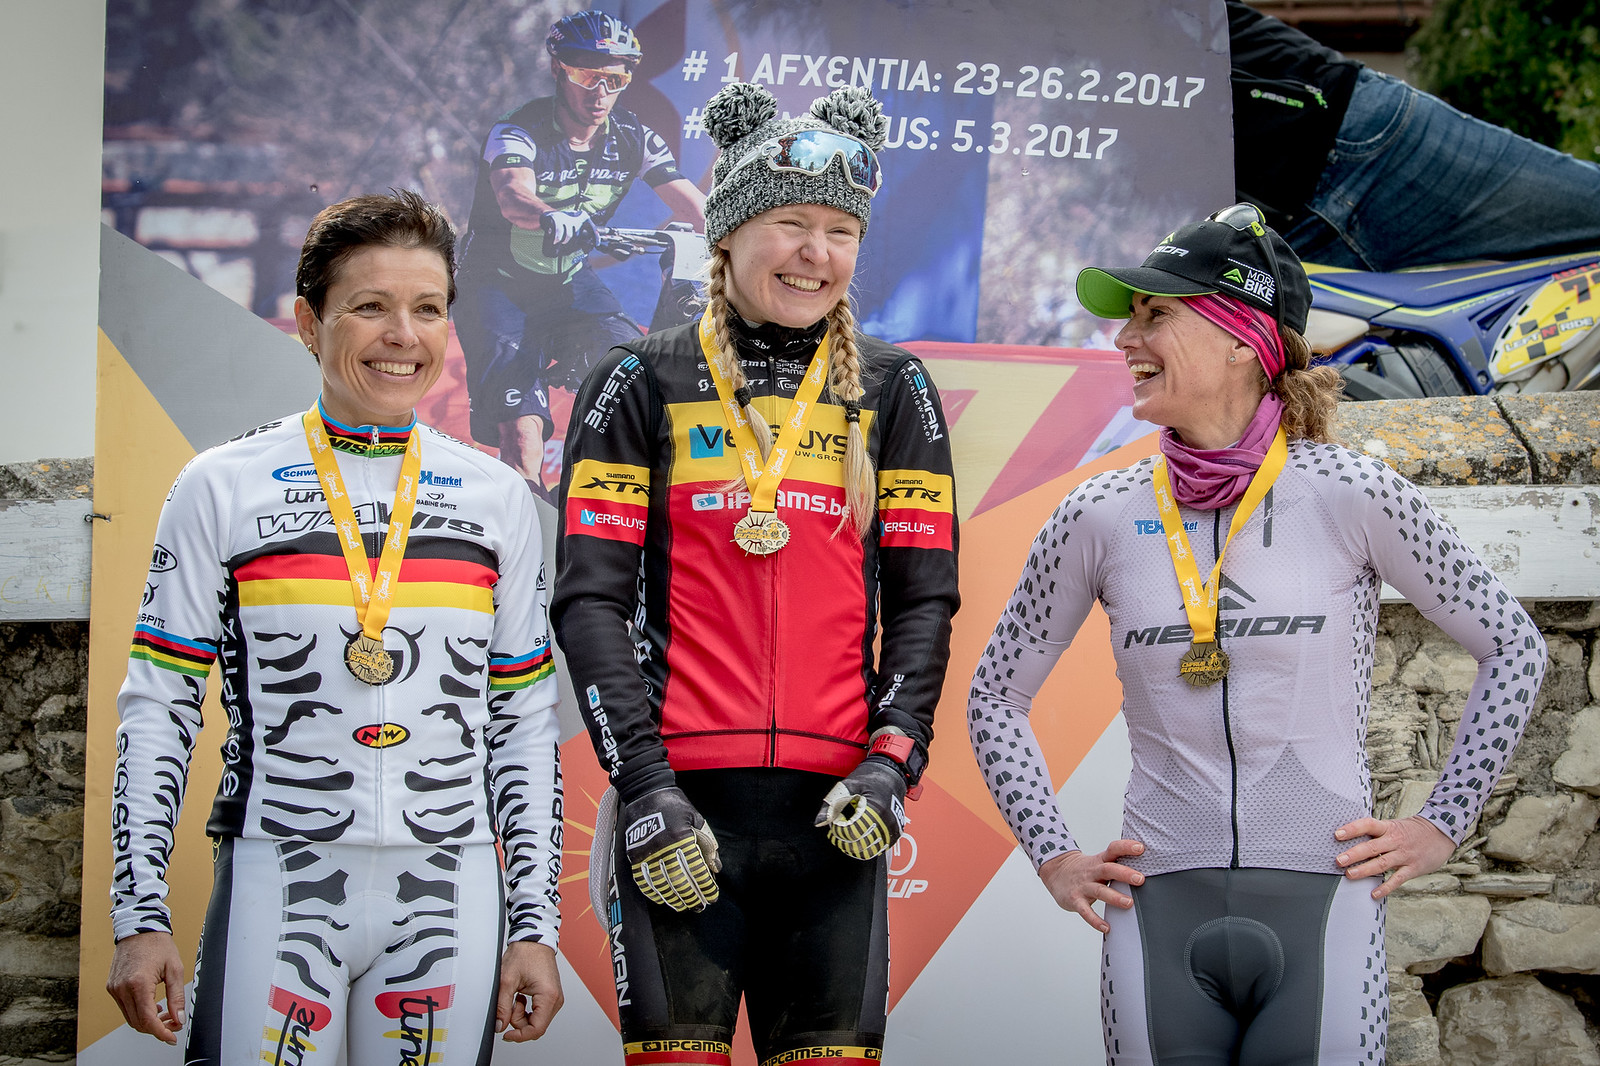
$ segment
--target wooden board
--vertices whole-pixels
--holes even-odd
[[[92,508],[88,499],[63,500],[0,500],[0,621],[88,620],[91,543],[91,529],[86,519]]]

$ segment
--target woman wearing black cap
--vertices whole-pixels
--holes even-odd
[[[1310,289],[1297,257],[1250,205],[1238,205],[1170,234],[1137,269],[1082,271],[1077,286],[1083,306],[1104,317],[1130,319],[1116,337],[1134,377],[1134,415],[1162,426],[1159,456],[1087,481],[1064,500],[1036,539],[1018,585],[976,670],[969,706],[970,739],[995,799],[1055,900],[1104,934],[1102,1008],[1108,1053],[1120,1063],[1382,1062],[1387,1032],[1382,900],[1403,881],[1436,870],[1469,833],[1521,734],[1544,668],[1544,641],[1515,600],[1409,483],[1378,461],[1329,443],[1339,381],[1329,368],[1311,368],[1303,336]],[[1389,582],[1478,659],[1480,667],[1445,771],[1420,813],[1406,819],[1375,820],[1364,744],[1380,585]],[[1109,616],[1133,757],[1121,838],[1096,855],[1082,852],[1065,826],[1027,718],[1034,696],[1096,600]]]
[[[700,321],[615,348],[584,382],[567,439],[560,565],[551,614],[599,757],[620,799],[610,900],[596,901],[612,936],[625,1062],[727,1066],[742,994],[761,1062],[858,1064],[880,1061],[888,987],[886,854],[906,823],[904,802],[924,769],[957,600],[955,516],[948,431],[937,396],[918,359],[857,330],[847,294],[879,179],[885,118],[865,89],[837,89],[798,119],[778,119],[771,93],[735,82],[706,104],[703,123],[721,151],[706,204],[710,267],[707,311]],[[611,834],[598,829],[594,846],[603,853]],[[591,865],[591,891],[608,883]]]

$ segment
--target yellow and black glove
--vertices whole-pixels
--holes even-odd
[[[894,845],[907,823],[904,804],[908,783],[899,764],[883,756],[869,755],[857,768],[830,789],[815,820],[817,827],[826,826],[829,840],[844,853],[860,860],[872,860]]]
[[[721,870],[717,844],[709,826],[680,789],[671,786],[650,792],[624,807],[625,849],[635,883],[647,899],[677,911],[701,910],[717,900],[720,892],[713,875]]]

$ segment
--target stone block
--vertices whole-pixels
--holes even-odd
[[[1552,631],[1544,634],[1547,646],[1548,662],[1534,710],[1536,716],[1555,708],[1571,716],[1597,700],[1590,699],[1585,668],[1585,647],[1583,642],[1568,633]]]
[[[1489,873],[1479,875],[1460,882],[1462,889],[1466,892],[1500,898],[1523,898],[1548,895],[1555,887],[1555,876],[1548,874],[1523,874]]]
[[[1389,974],[1389,1014],[1387,1044],[1387,1066],[1444,1066],[1440,1053],[1438,1024],[1422,992],[1422,978],[1392,970]]]
[[[1437,629],[1433,629],[1424,640],[1413,656],[1399,672],[1397,680],[1404,686],[1419,692],[1446,694],[1459,697],[1463,702],[1472,687],[1478,668],[1478,662],[1460,646]]]
[[[0,1045],[14,1053],[53,1052],[62,1047],[71,1047],[75,1036],[77,1011],[75,1002],[64,1002],[33,994],[25,994],[15,997],[0,1016]]]
[[[0,499],[57,499],[88,498],[92,495],[93,461],[91,457],[74,459],[50,458],[0,465]]]
[[[0,1029],[26,1025],[30,1026],[65,1021],[76,1021],[75,1005],[64,1004],[41,996],[19,996],[0,1013]]]
[[[1376,687],[1393,681],[1397,663],[1397,653],[1393,636],[1385,633],[1380,633],[1375,640],[1374,651],[1374,660],[1370,682]]]
[[[1444,895],[1455,894],[1461,885],[1460,879],[1450,874],[1437,872],[1412,878],[1404,883],[1395,891],[1417,895]]]
[[[1483,938],[1483,961],[1485,970],[1491,974],[1500,975],[1537,970],[1572,973],[1600,973],[1600,907],[1562,904],[1542,899],[1527,899],[1495,910],[1489,919]]]
[[[1438,1015],[1441,1053],[1446,1066],[1600,1066],[1600,1054],[1586,1032],[1583,1016],[1570,998],[1544,986],[1533,976],[1519,975],[1475,982],[1446,989],[1439,998]]]
[[[1513,803],[1504,820],[1490,830],[1483,848],[1485,854],[1503,861],[1518,862],[1544,869],[1562,869],[1569,865],[1589,836],[1600,816],[1600,802],[1584,793],[1552,796],[1520,796]]]
[[[1368,723],[1367,746],[1371,771],[1375,774],[1404,772],[1412,769],[1415,764],[1416,737],[1424,732],[1430,716],[1421,705],[1415,692],[1397,683],[1373,687]]]
[[[1489,919],[1491,907],[1487,898],[1479,896],[1411,896],[1401,893],[1389,898],[1387,905],[1386,942],[1389,969],[1416,974],[1436,972],[1454,959],[1471,954],[1475,950]]]
[[[1472,397],[1377,401],[1340,405],[1338,434],[1354,448],[1383,460],[1402,475],[1421,485],[1529,484],[1533,476],[1528,455],[1491,397]]]
[[[1530,617],[1541,630],[1585,631],[1600,628],[1600,600],[1574,600],[1570,601],[1543,601],[1524,603]]]
[[[1600,902],[1600,878],[1593,876],[1592,872],[1586,872],[1587,875],[1568,876],[1557,878],[1550,896],[1557,902],[1573,904],[1587,904]]]
[[[36,732],[35,739],[38,755],[39,767],[48,778],[63,787],[80,793],[85,790],[86,746],[86,733],[82,731],[59,731],[55,732]]]
[[[1600,702],[1600,637],[1591,642],[1587,678],[1588,696],[1590,700]]]
[[[13,977],[58,978],[76,979],[78,975],[78,941],[76,937],[48,937],[32,935],[8,935],[0,938],[0,973]]]
[[[1533,481],[1542,484],[1600,485],[1600,452],[1594,445],[1600,438],[1600,398],[1591,392],[1556,392],[1502,397],[1500,401],[1502,411],[1532,452]]]
[[[28,796],[13,796],[0,801],[0,823],[3,827],[3,839],[8,848],[15,848],[21,844],[35,842],[82,841],[84,810],[80,802],[64,797]]]
[[[1600,706],[1591,705],[1574,716],[1569,726],[1567,751],[1556,761],[1552,769],[1552,777],[1558,783],[1577,790],[1592,794],[1600,794]]]
[[[1395,813],[1393,817],[1397,819],[1407,818],[1419,814],[1438,781],[1435,777],[1426,780],[1403,779]]]

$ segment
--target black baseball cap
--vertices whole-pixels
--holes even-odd
[[[1166,237],[1137,268],[1107,270],[1090,266],[1079,272],[1076,285],[1079,302],[1094,315],[1107,318],[1130,318],[1133,293],[1178,297],[1217,293],[1235,297],[1272,315],[1279,325],[1304,333],[1311,300],[1309,281],[1298,257],[1278,233],[1266,224],[1255,205],[1243,203],[1221,210],[1207,219],[1186,225]]]

